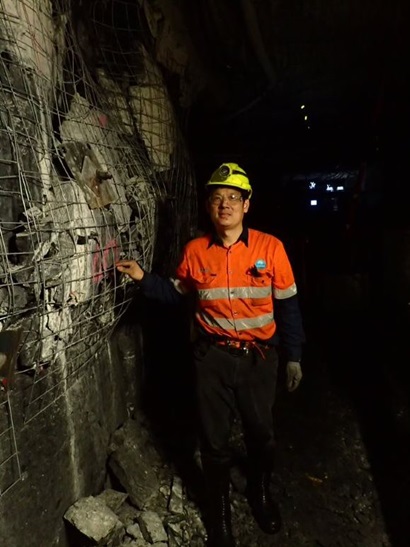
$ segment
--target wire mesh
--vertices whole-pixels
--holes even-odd
[[[1,393],[0,396],[0,497],[6,493],[21,477],[21,470],[19,457],[17,447],[15,431],[10,401],[8,394]]]
[[[19,347],[14,349],[16,365],[11,384],[2,385],[6,396],[11,387],[19,388],[19,377],[25,377],[25,425],[63,396],[93,356],[102,349],[131,298],[124,279],[119,277],[114,267],[115,260],[124,257],[137,259],[144,268],[151,269],[156,255],[160,256],[165,271],[171,271],[176,262],[181,245],[187,240],[196,221],[196,195],[193,175],[178,117],[163,72],[152,54],[152,38],[138,2],[113,0],[83,2],[32,0],[0,0],[0,332],[22,331]],[[0,404],[0,455],[6,453],[6,460],[0,460],[0,483],[6,463],[18,455],[9,397]],[[0,380],[6,377],[0,365]]]

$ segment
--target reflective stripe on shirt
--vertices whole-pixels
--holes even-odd
[[[295,283],[289,287],[285,289],[279,289],[275,288],[274,291],[274,297],[277,299],[284,299],[289,298],[297,294],[297,288]]]
[[[210,327],[218,327],[228,331],[232,330],[239,331],[260,328],[264,327],[274,322],[274,318],[273,313],[266,314],[251,318],[241,318],[235,319],[221,318],[217,318],[203,311],[198,311],[196,315],[206,324]]]
[[[229,288],[201,289],[198,290],[199,299],[202,300],[208,301],[220,299],[234,298],[243,299],[249,298],[256,299],[269,297],[272,293],[272,287],[270,285],[265,287],[236,287],[228,289]]]

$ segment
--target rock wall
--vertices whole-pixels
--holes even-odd
[[[138,401],[136,389],[141,376],[142,356],[139,351],[138,330],[120,332],[110,341],[106,341],[78,374],[62,383],[48,408],[28,418],[26,414],[27,399],[32,396],[32,383],[26,378],[21,379],[8,398],[9,409],[3,408],[1,423],[4,428],[6,410],[11,410],[7,417],[12,417],[18,459],[14,458],[6,465],[3,461],[2,470],[2,484],[11,486],[0,498],[0,544],[4,547],[65,545],[65,529],[61,517],[69,506],[83,495],[97,493],[102,490],[106,476],[107,447],[112,432],[124,422]],[[2,445],[4,451],[6,443],[3,434]]]
[[[191,235],[196,224],[196,188],[189,156],[180,125],[181,93],[171,94],[166,76],[174,65],[181,89],[187,90],[179,64],[170,62],[174,49],[160,32],[153,36],[145,14],[148,8],[142,3],[46,1],[42,0],[0,1],[0,454],[0,545],[10,547],[46,547],[64,544],[63,513],[79,497],[96,494],[103,487],[109,437],[138,404],[144,358],[142,333],[137,319],[126,327],[123,318],[134,295],[133,286],[115,272],[114,261],[122,256],[138,259],[145,268],[171,272],[182,245]],[[151,47],[161,37],[162,48]]]

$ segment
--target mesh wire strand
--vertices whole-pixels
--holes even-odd
[[[149,270],[159,255],[164,271],[171,272],[176,263],[181,246],[189,237],[196,220],[196,197],[192,170],[178,117],[161,68],[150,53],[151,36],[137,1],[120,1],[72,3],[68,0],[50,2],[38,0],[0,1],[0,331],[20,330],[22,334],[14,382],[19,390],[19,377],[25,377],[20,389],[25,391],[25,424],[60,399],[107,341],[132,298],[126,282],[115,271],[114,260],[124,257],[136,259]],[[4,388],[0,395],[0,494],[20,478],[15,426],[12,422],[12,394]]]

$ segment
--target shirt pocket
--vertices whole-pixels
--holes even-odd
[[[205,288],[209,288],[216,284],[217,274],[199,272],[192,275],[192,280],[197,290],[203,289]]]
[[[203,308],[208,308],[212,305],[212,301],[218,298],[219,291],[217,289],[217,274],[209,273],[198,272],[192,276],[192,280],[195,288],[197,292],[198,298]]]
[[[257,271],[259,272],[250,275],[249,285],[250,291],[250,301],[253,306],[264,306],[272,302],[272,276],[268,272],[264,271]]]

